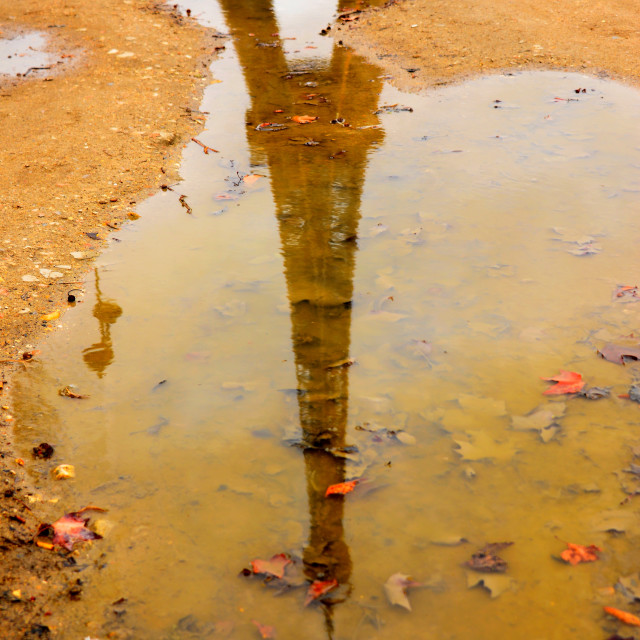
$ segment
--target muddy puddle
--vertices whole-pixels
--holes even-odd
[[[613,588],[620,578],[640,570],[638,508],[635,502],[639,406],[626,396],[639,375],[634,359],[623,366],[596,355],[608,342],[626,347],[605,353],[634,354],[640,306],[636,305],[640,133],[636,125],[639,92],[612,82],[574,74],[543,72],[486,77],[419,96],[399,94],[372,66],[318,33],[334,15],[335,5],[315,2],[311,17],[296,4],[238,3],[226,0],[207,18],[231,36],[200,109],[210,115],[205,132],[185,149],[181,182],[138,207],[141,218],[121,231],[85,284],[86,294],[42,347],[43,355],[15,380],[13,398],[21,426],[15,440],[25,459],[40,441],[54,444],[55,456],[32,471],[38,489],[60,499],[48,508],[53,518],[91,503],[110,509],[91,518],[105,537],[80,553],[78,561],[99,566],[71,613],[65,637],[105,637],[109,631],[128,630],[134,638],[261,637],[259,624],[275,627],[279,638],[457,638],[609,638],[619,627],[601,607],[632,609],[637,592]],[[582,374],[586,389],[610,387],[608,398],[542,394],[562,369]],[[464,565],[481,547],[495,542],[513,542],[497,554],[509,565],[503,573],[477,573]],[[412,611],[389,603],[383,584],[398,572],[424,584],[407,592]],[[598,561],[572,566],[559,559],[568,542],[602,547]],[[270,568],[284,579],[238,575],[252,562],[284,553]],[[75,465],[76,480],[53,482],[49,472],[59,462]],[[359,480],[345,496],[324,494],[329,486]],[[311,581],[328,592],[304,606]],[[88,399],[61,397],[58,390],[69,385]],[[390,594],[404,604],[401,585]]]

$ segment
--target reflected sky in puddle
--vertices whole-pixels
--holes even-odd
[[[122,626],[138,638],[217,637],[233,624],[233,638],[256,638],[255,620],[276,626],[281,638],[372,638],[410,637],[495,638],[513,633],[529,638],[599,637],[602,604],[622,605],[605,588],[637,568],[635,505],[624,504],[620,470],[631,462],[637,409],[618,395],[626,392],[637,371],[600,360],[594,353],[604,342],[637,330],[635,305],[614,298],[616,284],[635,284],[640,133],[634,125],[640,97],[633,89],[587,77],[548,72],[489,77],[418,96],[403,95],[381,82],[380,72],[348,51],[309,33],[294,42],[319,49],[261,46],[298,31],[278,22],[266,3],[222,2],[219,17],[236,39],[213,69],[221,83],[210,86],[201,109],[212,114],[199,140],[221,152],[205,154],[196,143],[185,148],[181,183],[140,205],[141,220],[123,230],[87,282],[88,294],[46,344],[41,360],[15,381],[14,399],[21,426],[16,439],[23,453],[43,440],[57,446],[52,464],[74,463],[77,481],[52,486],[61,500],[54,513],[96,503],[110,508],[99,524],[106,536],[87,555],[105,566],[86,589],[68,633],[101,633]],[[253,559],[281,552],[299,554],[307,580],[338,580],[325,605],[304,607],[304,587],[279,596],[237,573]],[[484,543],[514,541],[502,554],[511,565],[499,599],[472,585],[462,564]],[[541,395],[547,385],[538,379],[564,369],[580,371],[591,386],[614,386],[613,397],[595,402],[572,397],[564,406]],[[429,585],[411,592],[413,614],[387,605],[381,585],[398,571]],[[564,540],[605,547],[603,561],[574,569],[555,561]],[[323,496],[329,484],[364,477],[367,481],[344,499]],[[543,426],[516,419],[550,403],[555,416]],[[314,35],[325,25],[334,7],[321,3],[321,23],[299,18]],[[91,398],[78,400],[58,396],[58,389],[71,383]],[[109,604],[125,597],[128,612],[123,623]],[[43,467],[34,480],[46,492],[52,485]],[[312,124],[296,125],[291,116],[319,116]],[[458,546],[438,545],[462,537],[471,542]],[[605,533],[611,521],[627,535]],[[194,211],[189,216],[178,200],[182,194]]]
[[[52,62],[51,55],[45,51],[47,41],[44,33],[36,32],[26,33],[7,38],[0,38],[0,78],[4,75],[14,76],[19,75],[26,75],[32,69],[39,67],[45,67]]]

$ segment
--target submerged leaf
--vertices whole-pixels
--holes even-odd
[[[587,562],[593,562],[599,559],[597,554],[603,550],[594,544],[587,546],[570,543],[567,543],[567,548],[561,554],[562,560],[574,566],[580,563]]]
[[[312,601],[320,599],[324,595],[338,587],[338,581],[335,579],[324,581],[315,581],[310,585],[305,599],[304,606],[308,606]]]
[[[561,370],[557,376],[547,378],[543,377],[540,379],[547,381],[554,382],[557,383],[545,390],[543,395],[569,394],[578,392],[584,387],[585,383],[582,379],[582,375],[576,372]]]
[[[472,441],[453,440],[458,447],[455,452],[459,454],[463,460],[476,461],[493,458],[499,460],[509,460],[517,450],[515,446],[507,443],[500,443],[482,431],[469,431],[465,433]]]
[[[508,576],[494,574],[480,576],[468,571],[467,576],[467,587],[472,588],[479,586],[483,587],[488,590],[492,598],[496,598],[506,591],[512,589],[515,583],[514,579]]]
[[[318,116],[300,115],[302,116],[294,116],[290,119],[295,122],[301,124],[307,124],[315,121],[318,120]]]
[[[251,561],[251,566],[254,574],[268,574],[280,578],[284,578],[285,567],[293,561],[284,553],[273,555],[270,560],[264,560],[258,559]]]
[[[415,581],[408,575],[400,573],[396,573],[389,577],[384,586],[385,593],[391,605],[397,605],[411,611],[411,606],[407,596],[406,589],[423,586],[423,584]]]
[[[497,555],[499,551],[512,545],[514,542],[501,542],[497,543],[492,543],[488,544],[477,552],[472,555],[470,560],[465,563],[465,566],[475,571],[486,573],[501,573],[505,572],[508,566],[507,562]]]
[[[266,639],[272,639],[276,637],[276,631],[275,627],[267,625],[262,624],[256,620],[252,620],[252,622],[257,628],[260,634],[261,638]]]
[[[77,542],[88,540],[100,539],[103,537],[86,528],[89,518],[81,518],[78,512],[72,512],[63,516],[51,525],[54,532],[53,540],[53,544],[61,546],[71,551],[73,549],[73,545]]]

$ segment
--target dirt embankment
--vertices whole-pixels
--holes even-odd
[[[392,0],[383,8],[373,8],[348,17],[332,30],[335,36],[382,68],[400,89],[415,91],[484,73],[520,69],[563,69],[608,76],[633,84],[640,84],[640,0],[562,0],[425,0]]]
[[[25,0],[0,3],[0,37],[4,39],[37,30],[47,35],[52,69],[31,69],[23,78],[0,76],[0,185],[0,465],[0,638],[64,638],[64,616],[73,615],[73,599],[81,596],[83,575],[74,572],[75,556],[36,547],[32,539],[39,526],[38,506],[21,478],[33,461],[16,461],[11,446],[11,428],[14,424],[6,399],[6,377],[25,349],[58,323],[54,316],[48,322],[41,317],[66,307],[67,291],[81,284],[90,262],[104,244],[110,232],[132,216],[135,204],[164,183],[175,181],[182,144],[202,128],[204,117],[196,111],[204,88],[210,82],[209,65],[223,39],[164,5],[135,0]]]

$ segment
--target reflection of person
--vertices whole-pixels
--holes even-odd
[[[345,481],[344,460],[334,454],[344,447],[348,410],[348,366],[331,366],[349,358],[351,309],[360,202],[368,153],[382,138],[375,112],[381,87],[379,71],[336,44],[330,60],[310,59],[290,69],[277,37],[279,31],[270,0],[247,0],[239,5],[238,0],[220,0],[229,27],[236,37],[235,45],[252,101],[246,116],[253,165],[267,162],[278,220],[291,313],[292,333],[298,388],[299,414],[303,438],[310,516],[310,538],[304,552],[305,571],[309,580],[337,580],[341,588],[323,602],[337,602],[348,594],[351,569],[349,550],[344,540],[343,497],[324,498],[327,486]],[[279,122],[296,115],[318,116],[315,122],[269,132],[255,128],[261,123],[273,121],[276,108]],[[255,46],[261,42],[277,46]]]
[[[93,316],[99,320],[100,341],[83,350],[83,360],[88,367],[97,373],[98,377],[103,378],[106,369],[113,361],[114,355],[110,333],[110,326],[115,323],[122,313],[122,308],[113,301],[108,299],[103,300],[99,282],[99,273],[96,267],[95,272],[96,302],[93,309]]]

